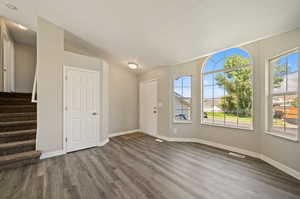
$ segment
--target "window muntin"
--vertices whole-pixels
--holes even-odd
[[[207,61],[203,69],[202,76],[202,123],[205,124],[238,128],[252,129],[252,71],[250,65],[250,55],[246,52],[238,48],[233,48],[213,55]]]
[[[269,118],[269,127],[268,131],[283,135],[284,136],[294,138],[298,138],[298,113],[299,109],[298,102],[299,104],[298,91],[298,80],[299,58],[299,52],[293,52],[280,56],[269,61],[270,78],[270,82],[269,103]]]
[[[174,105],[173,110],[173,118],[175,122],[178,121],[180,122],[185,121],[191,121],[192,100],[192,77],[190,76],[181,76],[174,79],[173,84],[173,101]]]

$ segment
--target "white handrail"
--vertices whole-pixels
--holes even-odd
[[[37,103],[37,65],[36,67],[34,79],[33,87],[32,94],[31,102],[33,103]]]

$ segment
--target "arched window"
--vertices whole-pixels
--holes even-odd
[[[215,54],[210,57],[205,64],[202,73],[202,124],[214,125],[238,128],[252,129],[252,95],[253,91],[252,84],[252,71],[250,55],[245,51],[238,48],[233,48]]]

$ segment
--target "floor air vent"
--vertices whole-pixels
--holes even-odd
[[[234,157],[245,159],[244,158],[247,156],[243,155],[237,153],[231,152],[227,153],[231,156],[235,156]]]

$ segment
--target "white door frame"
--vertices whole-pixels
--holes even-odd
[[[102,125],[103,115],[100,111],[102,110],[102,105],[101,100],[102,102],[101,96],[102,98],[102,92],[100,92],[100,85],[102,82],[101,83],[100,72],[102,72],[98,70],[86,69],[64,65],[63,68],[63,153],[66,154],[67,152],[67,141],[66,143],[67,135],[67,124],[66,126],[67,118],[67,112],[65,108],[67,104],[67,99],[66,95],[67,87],[67,80],[66,78],[67,74],[67,70],[70,69],[85,72],[96,72],[98,77],[98,81],[99,83],[97,86],[97,88],[99,96],[98,109],[97,111],[99,115],[99,131],[97,134],[97,146],[99,146],[101,145],[100,136],[100,132],[102,132]]]
[[[156,84],[156,95],[157,97],[156,102],[157,108],[157,112],[156,127],[154,135],[151,136],[159,135],[158,134],[158,116],[159,112],[158,101],[158,80],[156,79],[149,79],[151,80],[147,80],[139,82],[139,126],[142,126],[140,125],[141,123],[141,116],[140,112],[141,108],[140,97],[140,89],[142,84],[146,84],[152,82],[154,82],[155,80]],[[143,133],[147,133],[147,134],[149,133],[145,132]],[[151,135],[150,133],[149,135]]]

